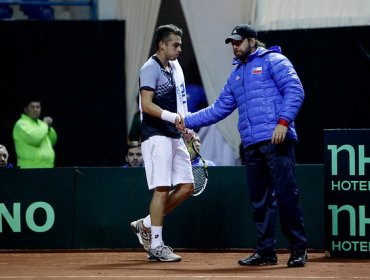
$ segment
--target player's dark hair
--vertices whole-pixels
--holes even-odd
[[[172,24],[166,24],[168,25],[163,25],[158,27],[155,32],[155,37],[154,35],[156,47],[158,50],[159,46],[159,42],[163,41],[166,43],[171,39],[169,38],[171,34],[174,34],[179,36],[182,37],[183,33],[182,29]]]
[[[132,141],[128,143],[127,146],[126,151],[126,155],[128,154],[129,150],[130,149],[139,147],[140,149],[141,147],[141,142],[139,141]]]

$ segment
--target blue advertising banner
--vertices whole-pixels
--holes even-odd
[[[331,130],[324,130],[324,139],[325,177],[324,181],[325,191],[324,199],[325,209],[325,248],[328,256],[335,257],[370,258],[370,129],[333,129]]]

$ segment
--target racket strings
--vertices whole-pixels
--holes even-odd
[[[194,190],[192,195],[195,196],[200,195],[204,190],[207,184],[208,179],[208,175],[207,166],[205,161],[201,155],[195,144],[195,138],[192,139],[186,143],[187,147],[190,157],[191,161],[192,161],[198,157],[200,157],[201,163],[202,161],[203,166],[199,165],[192,165],[192,169],[194,180]]]
[[[194,187],[194,192],[195,194],[201,192],[205,187],[207,183],[208,177],[207,179],[207,174],[205,168],[200,166],[193,166]]]

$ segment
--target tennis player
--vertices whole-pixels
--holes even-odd
[[[174,254],[172,249],[164,243],[162,233],[164,216],[176,207],[193,193],[193,177],[189,153],[180,133],[174,124],[178,124],[181,119],[178,113],[187,114],[187,107],[184,76],[180,65],[177,60],[181,52],[182,37],[183,31],[176,26],[171,24],[157,27],[155,35],[156,53],[142,66],[139,77],[141,122],[142,151],[149,190],[154,190],[150,206],[150,215],[131,223],[131,226],[144,248],[148,253],[148,260],[153,261],[175,262],[181,260],[180,256]]]

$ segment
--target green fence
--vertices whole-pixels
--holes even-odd
[[[96,248],[139,248],[138,243],[129,226],[130,221],[147,215],[151,194],[147,189],[144,169],[106,168],[55,168],[57,169],[13,170],[0,170],[0,249],[73,249]],[[216,249],[239,248],[252,248],[255,244],[255,233],[249,201],[244,166],[233,167],[211,167],[209,171],[209,183],[204,193],[200,196],[190,198],[172,213],[166,216],[164,231],[164,240],[173,247],[179,248]],[[297,180],[300,187],[300,197],[305,219],[306,227],[310,240],[309,247],[322,249],[324,245],[323,165],[297,165]],[[278,239],[278,248],[286,248],[286,242],[279,230]]]

